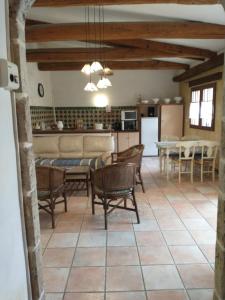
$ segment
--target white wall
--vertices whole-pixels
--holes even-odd
[[[13,128],[12,109],[10,93],[0,87],[0,172],[0,254],[0,299],[9,300],[28,300],[25,263],[25,259],[24,255],[21,224],[19,203],[17,173],[16,154]],[[0,58],[7,58],[6,37],[5,14],[5,8],[4,1],[0,0]]]
[[[172,79],[175,74],[175,71],[170,71],[162,70],[158,71],[154,70],[150,71],[119,71],[115,70],[114,75],[110,77],[113,86],[102,92],[107,95],[109,100],[109,104],[113,106],[131,105],[135,105],[139,94],[141,94],[142,98],[149,99],[153,97],[172,97],[178,95],[179,88],[178,84],[173,82]],[[78,71],[58,71],[56,72],[51,72],[53,97],[55,106],[94,106],[94,101],[95,93],[84,92],[84,87],[89,78]],[[98,78],[94,80],[96,82]]]
[[[52,87],[51,83],[50,72],[43,72],[39,71],[36,63],[27,63],[28,79],[28,88],[30,103],[31,106],[51,106],[53,105],[52,96]],[[38,83],[42,83],[44,87],[44,97],[40,97],[38,93]]]

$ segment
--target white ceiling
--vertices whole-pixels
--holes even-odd
[[[225,12],[221,4],[213,5],[189,5],[167,4],[144,4],[142,5],[127,5],[105,6],[104,10],[105,14],[105,22],[148,21],[181,21],[185,20],[205,22],[225,25]],[[33,7],[28,16],[29,19],[53,23],[76,23],[85,22],[85,7],[43,8]],[[181,45],[197,47],[214,51],[219,52],[223,51],[225,48],[225,40],[185,39],[155,39],[159,41]],[[72,42],[57,42],[33,44],[28,44],[27,48],[40,48],[63,47],[84,47],[86,43],[70,41]],[[171,58],[163,60],[192,64],[196,64],[196,61],[178,58]],[[93,13],[91,13],[91,18],[93,18]]]

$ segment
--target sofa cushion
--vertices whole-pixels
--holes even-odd
[[[114,150],[114,138],[111,136],[84,136],[84,151],[83,149],[84,155],[86,158],[90,153],[91,157],[102,154],[104,152],[113,152]],[[92,152],[92,156],[91,154]]]
[[[59,156],[59,136],[39,136],[37,137],[33,137],[33,150],[35,154],[36,157],[53,158],[58,158]]]
[[[83,157],[83,136],[81,135],[63,135],[59,137],[59,147],[60,157],[65,158],[79,158]]]

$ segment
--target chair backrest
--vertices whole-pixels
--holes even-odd
[[[198,141],[202,139],[200,136],[194,135],[187,135],[182,137],[181,136],[181,141]]]
[[[105,192],[110,192],[122,190],[125,190],[133,188],[136,182],[136,178],[135,176],[136,172],[136,168],[135,164],[129,163],[117,163],[119,164],[110,165],[100,169],[94,170],[96,171],[91,171],[91,179],[92,185],[94,188],[96,187]]]
[[[161,137],[161,141],[179,141],[180,140],[178,136],[171,136],[173,135],[169,136],[165,135]]]
[[[218,153],[219,143],[215,141],[200,141],[199,143],[199,147],[201,150],[201,158],[204,159],[216,159],[217,153]]]
[[[127,151],[126,155],[122,155],[122,162],[129,163],[134,163],[139,169],[141,166],[142,160],[144,148],[144,145],[142,144],[138,145],[136,145],[129,148],[129,152]]]
[[[136,154],[137,153],[142,152],[143,154],[144,146],[143,144],[137,144],[139,145],[135,145],[123,151],[118,153],[119,155],[123,157],[128,156],[126,157],[131,156],[132,156]]]
[[[36,171],[37,189],[40,190],[51,191],[56,189],[64,184],[65,176],[65,171],[61,169],[55,167],[47,166],[38,166],[36,167]]]
[[[195,153],[196,143],[191,141],[181,141],[177,143],[176,146],[179,150],[179,159],[184,160],[190,160],[194,158]]]

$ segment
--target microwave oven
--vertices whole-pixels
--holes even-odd
[[[125,111],[121,111],[121,120],[124,121],[128,121],[137,120],[137,111],[135,110],[125,110],[127,111],[123,110]]]

